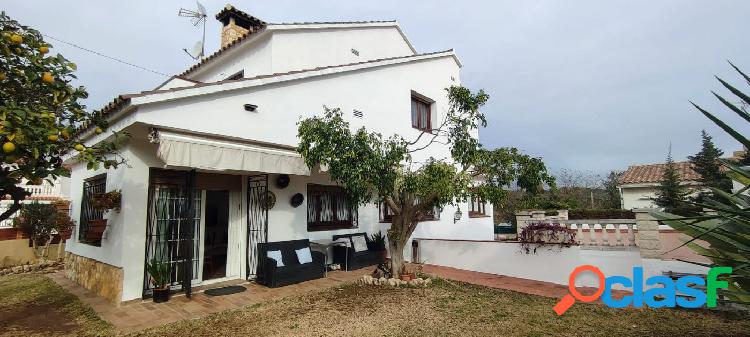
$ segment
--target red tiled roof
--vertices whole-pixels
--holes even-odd
[[[660,164],[635,165],[628,168],[619,179],[619,184],[659,183],[662,178],[667,164],[662,163]],[[675,162],[675,166],[678,172],[681,181],[697,181],[701,178],[700,174],[694,171],[690,162]]]

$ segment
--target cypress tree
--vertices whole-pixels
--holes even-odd
[[[685,187],[680,184],[680,177],[676,166],[671,156],[671,145],[666,160],[664,172],[661,180],[659,186],[657,186],[657,197],[653,200],[657,205],[665,209],[666,212],[679,214],[681,208],[684,208],[687,194]]]
[[[706,131],[702,130],[701,134],[702,142],[701,150],[693,156],[688,157],[689,161],[693,164],[693,168],[701,177],[700,181],[704,186],[719,189],[727,192],[731,192],[732,185],[730,179],[720,171],[721,164],[719,160],[724,153],[713,144],[712,137],[708,135]]]

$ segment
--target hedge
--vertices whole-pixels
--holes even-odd
[[[568,214],[568,220],[591,219],[635,219],[635,214],[631,210],[615,209],[580,209],[576,210],[570,210]]]

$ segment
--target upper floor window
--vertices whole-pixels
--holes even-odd
[[[480,198],[476,196],[472,195],[470,200],[469,207],[469,217],[482,217],[487,216],[485,206],[485,202]]]
[[[308,216],[307,225],[308,231],[317,231],[338,229],[353,228],[357,228],[357,216],[356,209],[350,205],[349,200],[344,189],[338,186],[333,186],[308,184],[307,190],[308,210]]]
[[[432,101],[427,98],[412,91],[411,102],[411,115],[412,127],[423,131],[430,132],[432,131],[432,120],[431,122],[432,112],[431,114]]]
[[[225,80],[236,80],[243,79],[244,77],[244,70],[242,70],[226,78]]]

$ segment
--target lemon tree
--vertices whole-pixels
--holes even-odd
[[[2,12],[0,18],[0,141],[2,147],[0,154],[0,196],[10,196],[14,201],[13,206],[0,215],[0,220],[6,219],[21,208],[20,201],[30,195],[19,185],[23,182],[30,184],[40,184],[45,180],[51,182],[59,176],[67,176],[69,172],[62,162],[68,156],[87,163],[89,168],[106,167],[115,167],[123,161],[115,153],[123,137],[115,133],[107,140],[87,149],[81,139],[83,131],[101,133],[107,129],[107,123],[100,112],[87,112],[81,101],[88,96],[84,87],[76,87],[70,84],[75,78],[76,65],[59,54],[53,55],[49,52],[52,46],[45,42],[42,35],[32,28],[20,24]]]

